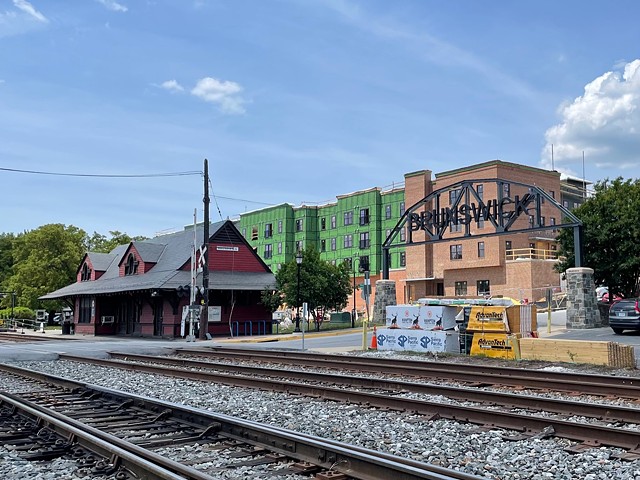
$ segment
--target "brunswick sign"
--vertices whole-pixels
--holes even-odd
[[[581,266],[580,231],[581,223],[579,219],[559,203],[549,194],[537,186],[511,181],[507,182],[497,179],[479,179],[462,181],[432,192],[407,210],[384,242],[382,248],[383,278],[388,278],[389,262],[389,249],[402,246],[429,244],[454,239],[489,236],[523,232],[574,227],[574,239],[576,255],[576,266]],[[546,202],[560,213],[561,222],[547,226],[541,212],[541,205]],[[483,200],[484,185],[496,183],[498,196],[487,201]],[[403,228],[407,229],[407,239],[405,243],[393,242]],[[424,233],[425,240],[417,240],[413,237],[416,232]],[[512,188],[521,192],[512,197],[508,195]],[[493,228],[484,228],[486,221]],[[526,222],[516,222],[522,218],[527,218]],[[449,238],[444,237],[449,233]]]

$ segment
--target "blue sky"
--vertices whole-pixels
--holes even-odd
[[[194,208],[202,220],[202,176],[112,178],[39,175],[10,171],[17,170],[90,175],[133,175],[202,171],[204,158],[209,159],[212,192],[211,217],[214,221],[273,204],[323,202],[352,191],[402,182],[405,173],[428,168],[436,173],[495,159],[551,169],[551,143],[555,169],[582,177],[591,181],[617,177],[636,178],[640,155],[640,3],[634,0],[603,1],[351,0],[64,0],[0,0],[0,232],[22,232],[49,223],[61,223],[104,234],[112,230],[146,236],[192,223]]]

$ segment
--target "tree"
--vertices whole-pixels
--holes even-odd
[[[110,252],[119,245],[128,244],[133,241],[137,241],[146,240],[147,238],[143,236],[130,237],[128,234],[117,231],[109,231],[111,238],[108,239],[106,236],[94,231],[93,235],[91,237],[87,237],[86,244],[87,250],[91,252],[106,253]]]
[[[637,296],[640,290],[640,225],[640,180],[624,180],[620,176],[613,181],[605,180],[594,185],[595,194],[572,212],[583,222],[583,265],[594,269],[594,280],[597,285],[608,285],[611,299],[616,294],[626,297]],[[562,272],[575,265],[575,253],[572,229],[564,229],[558,236],[560,255],[567,258],[558,264],[557,270]]]
[[[0,235],[0,291],[7,291],[6,282],[12,273],[13,263],[13,248],[15,237],[13,233],[4,233]]]
[[[43,295],[63,287],[75,281],[76,273],[85,251],[86,232],[74,226],[67,226],[60,224],[48,224],[22,234],[15,238],[13,248],[13,270],[11,275],[5,283],[9,290],[17,292],[17,304],[34,309],[42,307],[42,303],[38,298]]]
[[[302,252],[302,262],[300,266],[299,305],[298,301],[298,265],[295,258],[284,264],[276,274],[276,286],[274,291],[264,291],[262,297],[262,303],[271,308],[286,304],[293,307],[301,307],[305,301],[319,331],[324,312],[328,310],[341,310],[346,306],[348,297],[351,292],[349,265],[345,262],[337,265],[321,260],[318,252],[311,246]]]

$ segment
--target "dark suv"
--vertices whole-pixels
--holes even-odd
[[[640,330],[640,309],[638,301],[638,298],[628,298],[617,301],[611,305],[609,313],[609,324],[615,334],[620,334],[625,330]]]

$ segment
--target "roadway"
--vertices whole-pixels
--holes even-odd
[[[55,360],[59,353],[69,353],[77,355],[106,357],[108,351],[128,352],[142,354],[161,354],[179,348],[210,346],[232,346],[236,348],[250,348],[310,350],[328,353],[336,353],[362,350],[363,336],[361,329],[348,329],[336,331],[304,333],[304,346],[301,333],[264,336],[225,338],[216,338],[211,340],[188,342],[183,339],[169,340],[82,335],[62,335],[59,330],[41,333],[25,330],[24,334],[18,332],[13,335],[36,336],[51,338],[49,342],[19,343],[0,343],[0,361]],[[565,326],[566,322],[566,311],[552,312],[550,326],[547,325],[548,316],[545,312],[538,315],[538,333],[541,338],[558,338],[574,340],[611,341],[634,346],[636,351],[636,358],[640,361],[640,332],[628,332],[622,335],[617,335],[608,327],[578,330],[567,330]],[[371,343],[371,332],[367,334],[366,347]]]

